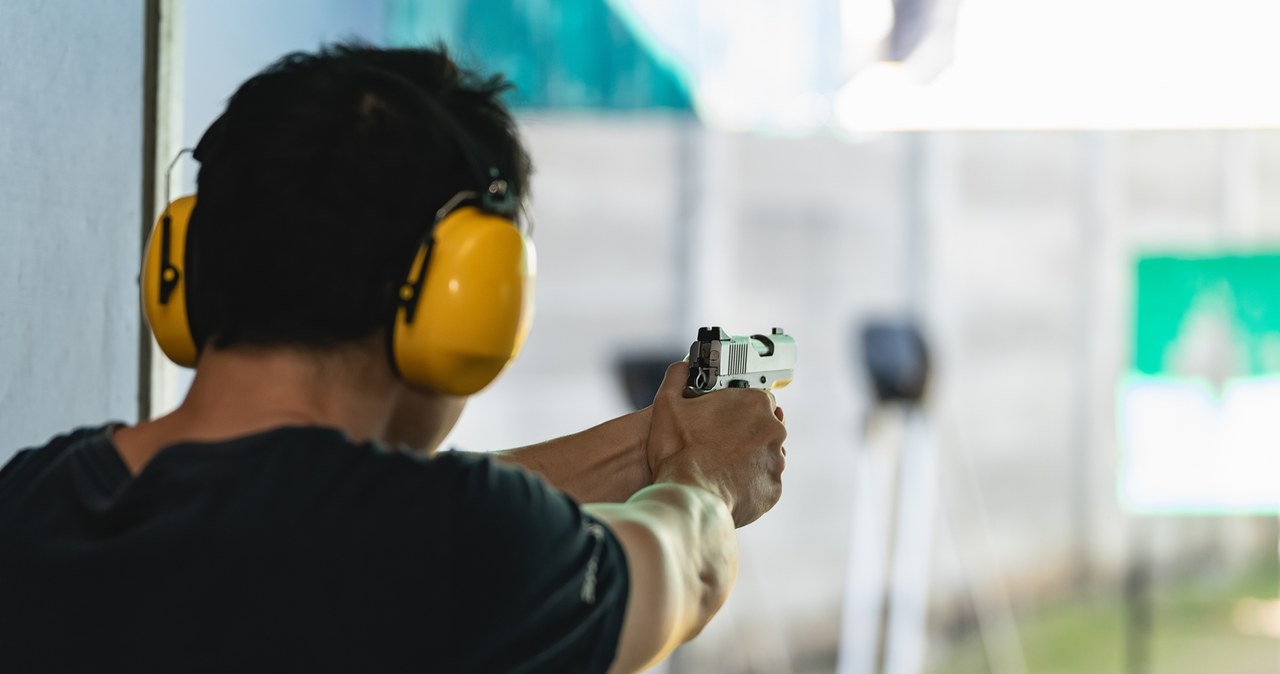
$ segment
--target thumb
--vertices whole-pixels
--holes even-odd
[[[658,397],[667,396],[683,397],[683,392],[688,382],[689,368],[689,363],[682,361],[669,365],[664,376],[663,380],[658,392]]]

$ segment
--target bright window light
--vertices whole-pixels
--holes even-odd
[[[1273,84],[1280,59],[1280,43],[1272,32],[1280,22],[1280,4],[1271,0],[1072,0],[966,0],[958,7],[953,64],[928,82],[914,82],[903,67],[883,63],[860,71],[839,93],[834,107],[839,126],[856,131],[919,129],[1247,128],[1280,126],[1280,89]]]
[[[609,0],[643,39],[682,73],[694,94],[698,114],[710,124],[740,130],[798,132],[830,127],[852,132],[947,129],[1081,129],[1262,128],[1280,126],[1280,90],[1274,73],[1280,65],[1280,42],[1273,34],[1280,21],[1280,1],[1263,0],[940,0],[931,22],[931,36],[905,64],[883,62],[883,43],[893,23],[892,2],[883,0]]]

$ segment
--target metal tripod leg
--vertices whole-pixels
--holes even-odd
[[[900,450],[877,446],[874,430],[869,427],[863,447],[857,452],[851,545],[837,667],[837,674],[873,674],[882,668],[888,674],[918,674],[923,671],[931,552],[937,499],[936,458],[932,439],[921,409],[912,405],[889,418],[900,426]],[[884,588],[890,586],[886,612]]]

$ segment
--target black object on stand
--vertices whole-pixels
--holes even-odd
[[[928,601],[929,564],[937,500],[935,448],[922,406],[929,382],[930,360],[923,335],[914,319],[868,321],[856,330],[854,360],[861,365],[873,395],[859,441],[852,538],[837,667],[838,674],[918,674],[923,671]],[[883,436],[897,439],[885,443]]]

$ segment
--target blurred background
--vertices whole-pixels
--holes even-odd
[[[532,198],[539,255],[538,315],[524,355],[495,385],[475,398],[447,443],[462,450],[504,449],[580,430],[633,409],[619,378],[623,361],[681,359],[702,324],[745,335],[783,326],[801,345],[796,382],[778,395],[790,428],[786,494],[775,511],[743,531],[739,584],[716,621],[657,671],[771,673],[1280,673],[1280,527],[1280,189],[1280,98],[1272,71],[1280,61],[1280,5],[1270,0],[466,0],[53,0],[0,5],[0,321],[0,459],[76,424],[160,414],[179,400],[190,375],[164,363],[139,328],[135,282],[141,236],[162,199],[191,188],[195,164],[171,159],[195,143],[239,83],[282,54],[345,38],[392,46],[445,44],[465,65],[505,75],[536,167]],[[867,326],[913,325],[928,350],[928,384],[919,400],[881,401],[868,374]]]

